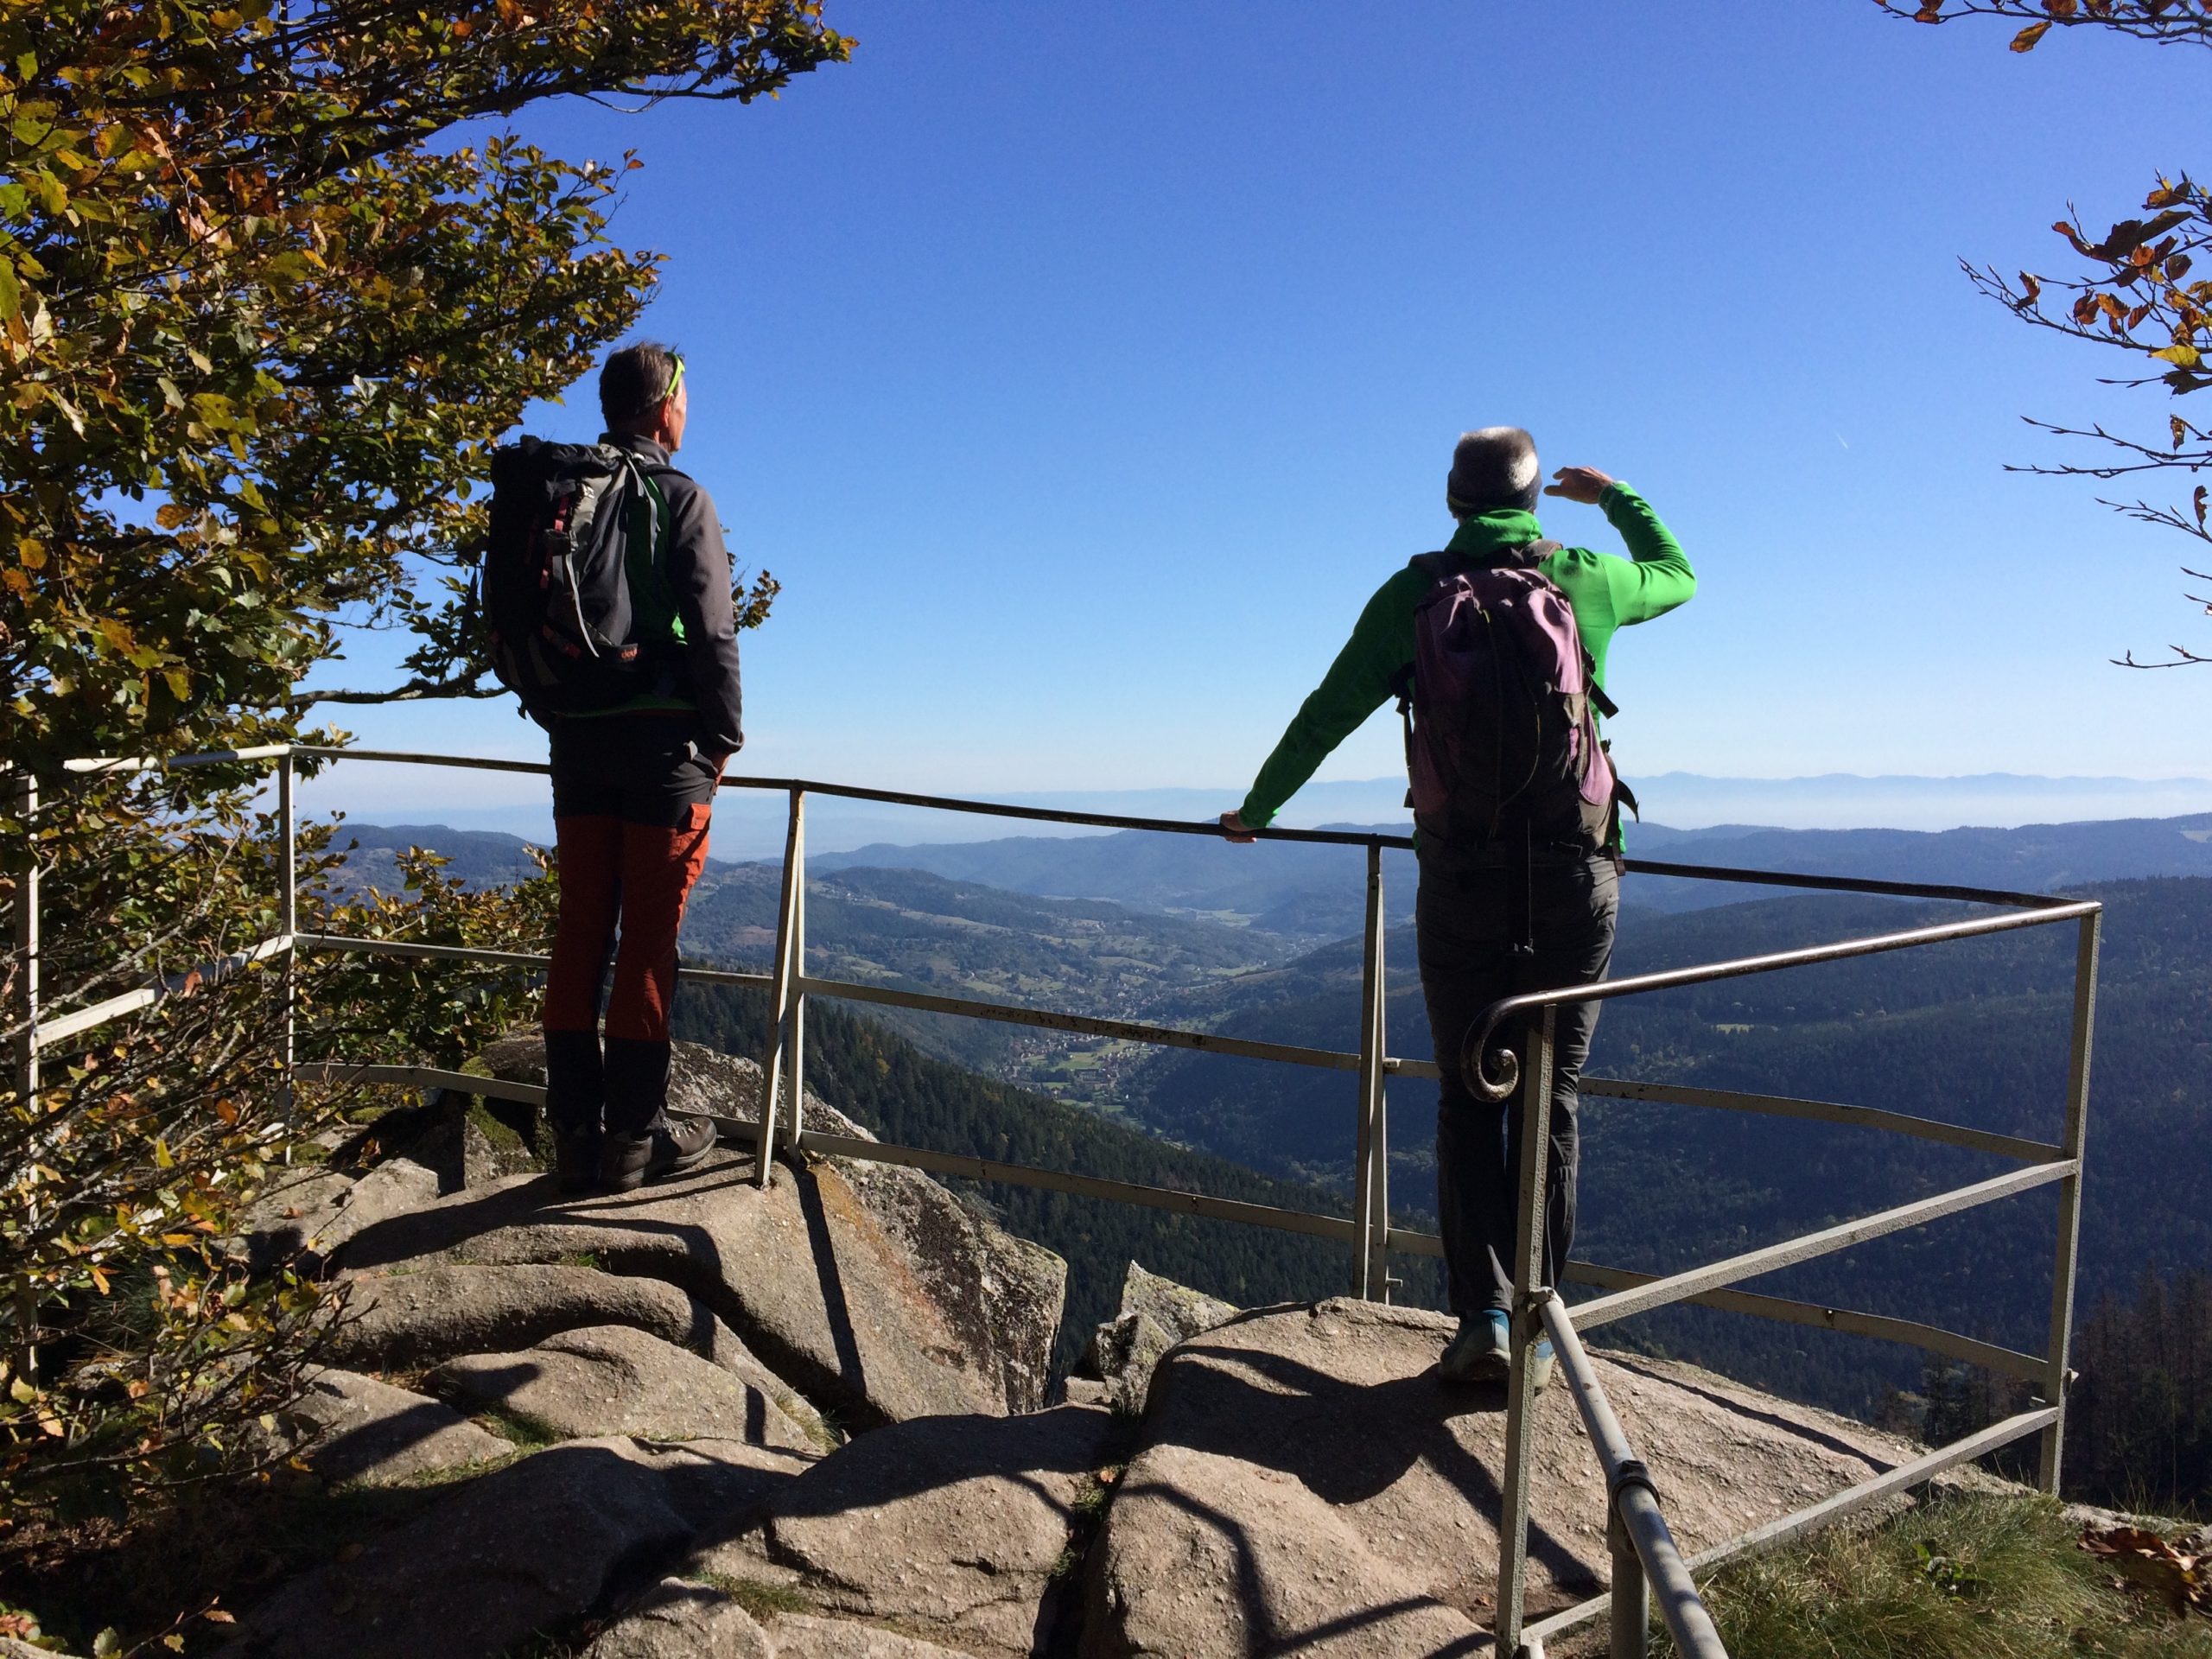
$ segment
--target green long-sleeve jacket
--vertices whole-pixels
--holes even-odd
[[[1414,658],[1415,609],[1431,583],[1428,576],[1408,565],[1389,578],[1365,605],[1350,639],[1318,687],[1306,699],[1260,772],[1238,814],[1248,826],[1265,827],[1332,751],[1392,695],[1393,681]],[[1609,646],[1618,628],[1656,618],[1688,601],[1695,592],[1695,576],[1680,544],[1645,501],[1631,489],[1615,482],[1601,496],[1601,508],[1629,548],[1630,558],[1566,547],[1546,560],[1541,568],[1567,594],[1600,687],[1605,687]],[[1447,547],[1473,556],[1542,539],[1535,513],[1505,509],[1463,519]]]

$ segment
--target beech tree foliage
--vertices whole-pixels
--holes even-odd
[[[277,834],[245,766],[89,777],[63,766],[73,756],[174,754],[299,738],[302,680],[358,623],[414,631],[404,683],[346,694],[357,699],[483,693],[450,578],[480,531],[486,458],[532,399],[559,395],[633,324],[657,282],[660,256],[612,241],[608,218],[631,155],[608,163],[549,156],[515,124],[532,105],[570,96],[637,108],[676,97],[749,103],[850,52],[811,0],[497,0],[419,10],[371,0],[0,0],[0,910],[18,922],[29,874],[40,874],[44,1021],[125,991],[160,990],[154,1005],[44,1048],[38,1088],[21,1087],[25,975],[12,951],[0,966],[0,1548],[25,1516],[119,1516],[149,1491],[252,1463],[252,1421],[281,1406],[331,1308],[321,1286],[247,1269],[226,1247],[240,1208],[287,1157],[310,1157],[340,1097],[283,1088],[282,1009],[293,998],[306,1052],[453,1060],[530,1011],[530,977],[514,969],[377,973],[347,959],[246,960],[275,934]],[[494,895],[468,893],[414,855],[397,895],[322,895],[328,827],[304,836],[302,927],[538,950],[554,903],[550,875]],[[757,623],[774,590],[764,576],[741,610]]]
[[[2078,262],[2057,276],[2018,271],[2015,281],[1993,266],[1963,264],[1974,287],[2031,324],[2100,346],[2124,360],[2107,384],[2163,388],[2176,401],[2212,385],[2212,192],[2183,172],[2159,174],[2137,216],[2120,219],[2100,236],[2072,207],[2052,227]],[[2201,419],[2169,409],[2162,429],[2139,435],[2037,420],[2031,423],[2061,438],[2088,439],[2107,447],[2104,461],[2031,467],[2024,470],[2111,480],[2151,474],[2179,474],[2187,496],[2182,503],[2156,503],[2143,496],[2104,502],[2126,516],[2179,531],[2212,547],[2212,489],[2192,480],[2212,470],[2212,416]],[[2093,26],[2162,45],[2212,47],[2212,0],[1876,0],[1887,10],[1927,24],[1983,15],[2022,22],[2009,44],[2016,54],[2031,51],[2054,30]],[[2141,663],[2130,652],[2118,661],[2134,667],[2171,667],[2212,661],[2212,656],[2177,643],[2164,659]],[[2189,597],[2212,615],[2212,594],[2191,594]],[[2186,575],[2212,584],[2212,575],[2184,565]]]
[[[753,101],[849,49],[803,0],[513,0],[420,10],[359,0],[202,5],[181,0],[0,0],[0,681],[7,689],[3,748],[19,766],[74,754],[215,747],[289,734],[298,680],[332,650],[337,620],[348,612],[419,625],[418,690],[467,681],[451,604],[410,591],[418,560],[450,561],[478,530],[486,452],[533,398],[557,395],[633,322],[653,285],[659,257],[607,240],[607,208],[626,166],[554,158],[502,125],[530,104],[563,94],[642,104],[674,97]]]

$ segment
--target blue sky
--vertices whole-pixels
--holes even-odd
[[[2003,463],[2057,456],[2018,416],[2162,422],[2161,397],[2100,391],[2102,353],[2023,327],[1967,288],[1958,256],[2052,271],[2063,247],[2045,227],[2073,200],[2100,226],[2138,204],[2156,168],[2212,168],[2212,59],[2073,30],[2014,56],[2002,25],[1910,26],[1862,0],[1395,5],[831,3],[830,20],[860,41],[852,62],[803,79],[772,105],[527,111],[525,136],[570,157],[640,151],[615,233],[670,256],[645,329],[685,349],[694,402],[685,464],[715,493],[739,559],[785,584],[768,627],[745,639],[749,771],[968,792],[1219,785],[1232,804],[1382,577],[1449,533],[1440,489],[1452,439],[1472,424],[1525,423],[1551,465],[1592,463],[1638,485],[1680,535],[1700,575],[1696,602],[1614,646],[1615,740],[1627,772],[2211,774],[2212,670],[2132,674],[2106,665],[2120,649],[2212,639],[2180,594],[2184,540],[2107,513],[2086,485],[2005,474]],[[334,711],[365,743],[536,756],[542,744],[505,706]],[[1344,745],[1320,776],[1373,779],[1398,766],[1395,721],[1385,712]],[[1605,550],[1618,545],[1596,511],[1549,503],[1547,532]],[[531,424],[572,439],[596,431],[589,385]],[[383,648],[365,641],[332,681],[373,678]],[[394,818],[403,804],[345,791],[359,816]]]

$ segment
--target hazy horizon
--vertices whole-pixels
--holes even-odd
[[[1725,825],[1793,830],[1891,829],[1933,832],[1968,826],[2008,829],[2030,824],[2176,817],[2212,811],[2212,779],[2152,779],[1989,773],[1955,776],[1826,774],[1783,779],[1732,779],[1677,772],[1633,779],[1649,823],[1682,830]],[[351,821],[381,826],[441,824],[455,830],[497,831],[542,842],[551,837],[552,821],[542,778],[364,764],[340,766],[302,787],[302,810],[315,814],[343,810]],[[1103,833],[1081,828],[815,797],[809,804],[809,846],[815,852],[846,852],[873,844],[925,844],[992,840],[1008,836]],[[1116,791],[972,791],[967,798],[1128,816],[1199,820],[1236,804],[1241,787],[1170,788]],[[1289,827],[1401,822],[1404,779],[1388,777],[1309,784],[1279,820]],[[782,793],[726,788],[717,802],[712,855],[739,860],[780,855],[785,807]],[[486,803],[474,798],[488,779],[505,798]]]

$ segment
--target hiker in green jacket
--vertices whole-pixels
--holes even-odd
[[[1492,1103],[1465,1084],[1461,1055],[1472,1023],[1486,1006],[1510,995],[1601,980],[1609,963],[1618,905],[1619,823],[1599,804],[1595,834],[1588,822],[1521,804],[1488,802],[1479,815],[1451,810],[1418,822],[1417,952],[1436,1059],[1442,1073],[1437,1144],[1439,1206],[1451,1308],[1461,1322],[1440,1366],[1450,1381],[1499,1380],[1508,1372],[1510,1294],[1497,1285],[1490,1260],[1512,1261],[1520,1120],[1516,1101]],[[1533,568],[1567,599],[1600,696],[1616,632],[1674,610],[1694,594],[1694,575],[1681,546],[1638,493],[1592,467],[1562,467],[1541,493],[1600,508],[1628,547],[1629,557],[1543,544],[1535,510],[1541,474],[1535,442],[1519,428],[1489,428],[1459,439],[1447,480],[1446,505],[1459,525],[1442,556],[1427,556],[1390,576],[1366,604],[1347,644],[1289,725],[1240,808],[1220,817],[1224,836],[1243,842],[1267,825],[1332,750],[1394,695],[1410,696],[1419,610],[1443,580],[1461,570]],[[1594,1001],[1560,1007],[1555,1030],[1545,1238],[1545,1281],[1556,1284],[1574,1230],[1579,1080],[1601,1005]],[[1538,1388],[1550,1379],[1551,1351],[1540,1343],[1531,1368]]]

